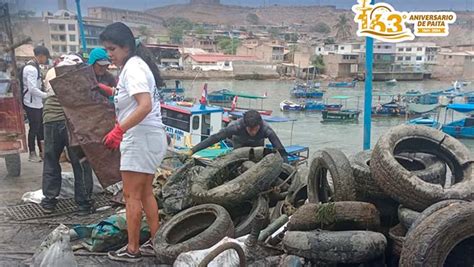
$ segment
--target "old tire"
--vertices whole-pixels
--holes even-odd
[[[235,230],[235,237],[240,237],[250,233],[252,227],[256,220],[258,214],[264,215],[265,221],[262,229],[266,227],[269,223],[269,212],[268,201],[264,196],[260,196],[252,202],[252,208],[248,214],[241,220],[236,224],[234,224]]]
[[[401,204],[398,209],[398,218],[400,222],[406,229],[410,229],[411,226],[416,220],[420,215],[420,213],[404,207]]]
[[[192,181],[191,190],[191,194],[194,201],[199,204],[208,203],[218,204],[226,207],[230,207],[238,205],[248,200],[254,199],[258,194],[270,188],[280,173],[283,161],[280,155],[275,153],[267,155],[251,168],[232,180],[228,181],[230,175],[228,173],[231,165],[236,167],[248,159],[234,159],[231,161],[225,160],[224,163],[215,160],[212,165],[207,167]]]
[[[195,250],[206,249],[216,244],[223,238],[227,236],[234,237],[234,226],[228,212],[221,206],[213,204],[206,204],[192,207],[177,214],[173,217],[160,228],[154,238],[154,248],[155,254],[160,263],[172,264],[176,258],[180,253]]]
[[[421,153],[405,153],[403,154],[395,155],[395,157],[400,164],[408,170],[411,171],[424,181],[431,183],[444,185],[446,177],[446,164],[433,155]],[[362,200],[369,198],[376,198],[385,199],[390,198],[377,184],[370,172],[370,160],[372,152],[371,150],[365,150],[353,155],[350,160],[356,185],[356,189],[358,194]]]
[[[328,231],[312,231],[308,232],[294,231],[290,231],[285,234],[283,241],[283,246],[286,253],[299,256],[319,262],[330,263],[363,263],[375,259],[383,254],[387,244],[386,238],[382,234],[368,231],[338,231],[334,232]]]
[[[194,161],[187,161],[184,165],[179,168],[175,173],[168,178],[162,189],[162,200],[163,209],[166,214],[172,215],[177,213],[192,206],[193,202],[191,197],[189,187],[190,181],[202,171],[205,168],[201,166],[196,166]]]
[[[445,266],[445,262],[451,251],[455,250],[457,245],[464,241],[471,240],[474,235],[474,203],[455,203],[448,207],[442,208],[426,218],[414,229],[407,234],[401,255],[400,262],[400,266]],[[454,266],[462,266],[455,264]]]
[[[389,197],[388,199],[367,199],[366,202],[373,204],[377,209],[378,210],[380,215],[381,225],[382,227],[386,228],[388,234],[388,232],[389,228],[394,226],[398,224],[399,223],[398,214],[398,208],[400,204]]]
[[[16,177],[20,176],[21,172],[21,163],[20,154],[18,153],[14,154],[5,155],[5,161],[7,173],[8,176],[12,177]]]
[[[433,155],[422,153],[404,153],[396,155],[396,157],[398,162],[408,170],[418,177],[422,180],[429,183],[444,185],[445,184],[447,168],[444,162]]]
[[[401,254],[402,249],[405,241],[405,237],[407,232],[407,229],[401,224],[399,224],[389,229],[389,241],[391,248],[391,252],[393,256],[399,257]]]
[[[308,177],[308,198],[309,202],[314,203],[334,201],[357,201],[355,182],[350,163],[344,154],[340,150],[328,148],[316,152],[313,156],[310,166]],[[328,171],[331,175],[333,188],[330,188],[330,184],[327,177]]]
[[[292,205],[297,208],[301,206],[306,200],[308,198],[307,193],[308,173],[308,169],[306,168],[299,168],[296,173],[288,190],[288,193],[285,199],[286,201]],[[289,216],[291,215],[290,213]]]
[[[456,204],[462,203],[466,203],[466,201],[462,200],[456,200],[452,199],[454,200],[447,200],[441,201],[432,205],[419,214],[417,217],[410,226],[411,227],[407,228],[409,232],[415,229],[419,225],[428,217],[439,210],[453,205]]]
[[[394,127],[380,137],[373,150],[370,167],[372,174],[377,184],[391,197],[408,208],[418,211],[423,210],[432,204],[445,199],[469,199],[473,198],[474,186],[472,171],[472,162],[470,152],[462,143],[450,136],[434,129],[422,126],[403,125]],[[431,154],[436,156],[448,165],[454,177],[456,184],[448,188],[444,188],[440,185],[432,184],[424,181],[403,167],[396,159],[394,155],[398,154],[403,152],[419,152]]]
[[[318,229],[335,231],[354,230],[378,230],[380,223],[379,213],[374,205],[369,203],[359,202],[342,201],[340,202],[318,204],[312,203],[308,203],[299,208],[293,215],[288,223],[287,227],[289,231],[308,231]]]

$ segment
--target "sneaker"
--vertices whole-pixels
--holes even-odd
[[[117,261],[128,262],[135,263],[133,262],[138,262],[142,260],[142,256],[140,252],[140,251],[136,253],[130,253],[127,248],[127,245],[116,251],[112,251],[108,252],[108,255],[109,259]]]
[[[79,206],[78,211],[77,209],[77,214],[80,216],[84,216],[95,213],[96,210],[94,206]]]
[[[42,159],[36,155],[36,152],[30,152],[29,157],[28,161],[29,160],[31,162],[35,162],[37,163],[42,162]]]
[[[50,214],[54,212],[56,207],[55,205],[49,205],[41,203],[40,206],[44,214]]]
[[[149,240],[139,247],[140,251],[143,256],[155,256],[154,248],[152,242],[150,238]]]

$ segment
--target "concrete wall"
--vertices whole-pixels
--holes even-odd
[[[339,78],[349,78],[353,77],[357,75],[358,69],[358,57],[355,59],[344,59],[344,57],[349,55],[335,54],[329,54],[324,56],[323,55],[323,59],[325,64],[325,74],[326,74],[332,77]]]
[[[433,67],[432,76],[433,78],[444,79],[452,78],[453,79],[459,79],[464,76],[466,56],[464,55],[456,55],[442,54],[438,56],[438,64]],[[469,64],[468,65],[469,68]]]
[[[466,80],[474,80],[474,56],[469,56],[471,57],[466,57],[464,64],[464,70],[462,78]]]

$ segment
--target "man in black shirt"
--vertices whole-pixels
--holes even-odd
[[[264,142],[265,138],[268,138],[273,146],[280,154],[286,162],[287,160],[287,154],[280,140],[274,131],[267,123],[263,121],[259,113],[254,110],[250,110],[244,113],[244,117],[232,123],[227,127],[215,134],[210,136],[206,139],[192,148],[187,154],[191,155],[212,145],[227,138],[232,138],[233,148],[247,147],[253,147],[264,146]]]

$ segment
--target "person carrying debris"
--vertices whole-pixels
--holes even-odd
[[[271,127],[267,123],[263,121],[261,115],[255,110],[250,110],[245,112],[243,118],[239,119],[217,133],[208,137],[208,138],[201,142],[185,153],[185,154],[189,156],[214,144],[228,138],[232,138],[233,148],[247,147],[253,147],[264,146],[264,142],[265,138],[268,138],[273,146],[280,154],[287,163],[288,160],[287,153],[279,138]]]
[[[45,78],[45,89],[46,97],[44,103],[43,119],[44,123],[45,151],[43,167],[42,186],[43,195],[45,196],[40,205],[45,213],[50,213],[54,212],[57,202],[57,198],[60,193],[62,177],[61,173],[60,156],[66,147],[73,169],[74,179],[75,200],[79,208],[78,211],[79,215],[84,215],[92,213],[95,211],[92,198],[93,179],[92,174],[92,170],[88,162],[74,149],[69,146],[69,138],[64,111],[60,103],[51,86],[50,81],[56,77],[56,67],[75,65],[83,62],[82,58],[74,54],[61,56],[56,66],[48,71]]]
[[[35,143],[37,140],[40,154],[43,152],[43,140],[44,140],[42,115],[43,111],[43,99],[46,98],[46,94],[43,90],[43,79],[41,76],[40,65],[46,64],[50,56],[49,50],[43,46],[38,46],[33,49],[34,54],[34,58],[26,63],[26,65],[20,70],[20,85],[23,105],[29,122],[28,142],[29,154],[29,161],[34,162],[42,162],[41,158],[36,155]]]
[[[141,260],[142,255],[154,255],[153,247],[151,239],[141,246],[139,245],[142,210],[144,210],[152,239],[155,235],[159,226],[158,206],[154,196],[152,184],[155,172],[165,155],[167,147],[166,135],[161,117],[158,89],[162,82],[157,65],[153,62],[151,54],[147,50],[140,42],[136,41],[131,30],[125,24],[118,22],[107,26],[100,35],[100,39],[114,64],[121,68],[117,86],[114,92],[115,111],[117,119],[115,127],[104,137],[104,145],[110,149],[120,149],[121,156],[120,168],[123,184],[123,189],[126,206],[126,214],[128,238],[128,244],[116,251],[109,252],[108,257],[113,260],[131,262],[137,262]]]
[[[111,62],[106,50],[103,48],[94,48],[89,55],[88,64],[93,66],[93,69],[96,76],[97,81],[100,83],[110,87],[116,87],[116,79],[108,70],[109,65],[111,65]]]

